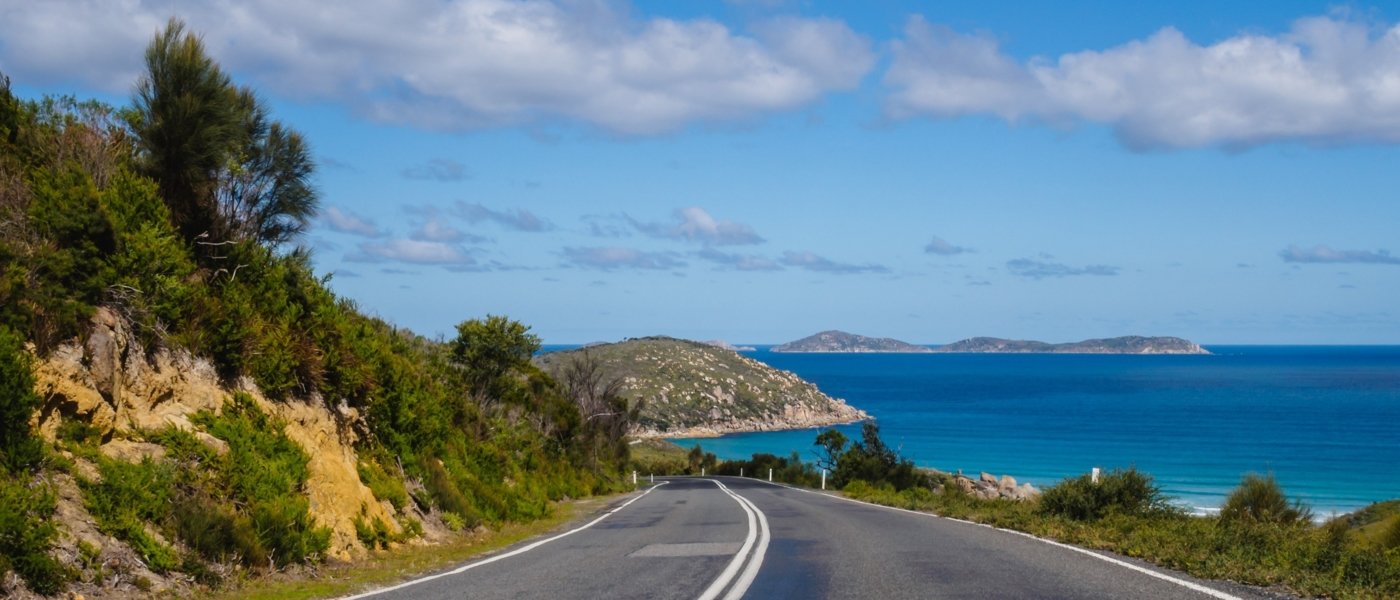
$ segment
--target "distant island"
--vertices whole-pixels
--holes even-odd
[[[707,340],[700,343],[737,352],[752,352],[756,351],[756,348],[752,346],[736,346],[723,340]]]
[[[917,345],[890,338],[875,338],[834,330],[828,330],[794,341],[772,347],[769,351],[776,352],[799,353],[928,353],[933,351],[929,347]]]
[[[1072,354],[1211,354],[1195,342],[1176,337],[1123,336],[1103,339],[1091,339],[1078,342],[1054,344],[1030,340],[1013,340],[989,337],[974,337],[936,348],[933,352],[948,353],[1047,353]]]
[[[641,405],[639,419],[628,433],[636,437],[706,437],[736,432],[769,431],[816,427],[866,420],[870,415],[820,391],[815,385],[787,371],[783,371],[710,343],[663,337],[648,337],[538,355],[533,360],[538,367],[559,378],[576,361],[596,361],[605,381],[617,381],[632,406]]]

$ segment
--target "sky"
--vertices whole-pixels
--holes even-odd
[[[496,313],[523,321],[549,345],[653,335],[777,344],[831,328],[928,344],[988,335],[1059,342],[1130,334],[1182,336],[1204,344],[1398,344],[1400,334],[1400,4],[1295,2],[904,2],[437,0],[382,2],[0,0],[0,68],[20,95],[72,94],[126,106],[143,68],[142,49],[171,15],[183,19],[236,81],[254,87],[280,120],[305,134],[317,155],[321,211],[304,240],[334,290],[372,314],[431,337],[450,337],[457,322]]]

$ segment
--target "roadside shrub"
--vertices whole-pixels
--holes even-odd
[[[102,531],[126,542],[138,553],[153,571],[164,573],[177,568],[179,564],[175,550],[147,532],[146,523],[161,522],[168,514],[171,490],[176,476],[170,465],[145,459],[138,463],[129,463],[97,455],[97,465],[102,478],[100,482],[79,481],[85,492],[86,505]]]
[[[50,520],[55,508],[54,496],[47,486],[34,486],[27,475],[0,479],[0,575],[12,570],[20,576],[31,590],[46,595],[57,593],[71,578],[71,573],[48,553],[57,534],[57,529]]]
[[[309,504],[302,492],[308,473],[308,458],[303,450],[283,433],[284,423],[265,415],[248,394],[237,393],[224,408],[223,414],[199,413],[193,420],[229,444],[229,452],[217,462],[233,496],[245,505],[242,515],[248,518],[261,546],[273,560],[281,564],[306,562],[318,558],[329,545],[330,529],[316,526],[309,514]],[[247,557],[249,564],[257,564]]]
[[[1381,538],[1381,547],[1394,550],[1400,550],[1400,517],[1394,517]]]
[[[424,460],[424,468],[427,473],[427,477],[424,483],[434,502],[441,511],[455,516],[461,523],[461,528],[469,528],[474,527],[480,522],[480,518],[476,510],[471,503],[454,484],[450,476],[443,467],[441,462],[435,459]]]
[[[39,407],[41,400],[34,392],[34,382],[30,357],[20,337],[6,327],[0,324],[0,469],[15,473],[28,470],[38,465],[43,455],[42,444],[32,433],[29,422],[34,411]]]
[[[408,501],[408,494],[403,480],[390,474],[375,458],[362,458],[357,465],[357,471],[360,479],[372,492],[377,499],[389,501],[396,510],[402,510]],[[362,456],[368,453],[362,451]]]
[[[1068,478],[1044,490],[1040,504],[1042,512],[1075,520],[1088,521],[1096,520],[1111,514],[1138,515],[1171,510],[1167,500],[1150,476],[1131,467],[1125,470],[1117,469],[1102,475],[1098,483],[1094,483],[1090,475],[1086,474],[1076,478]]]
[[[1239,486],[1229,494],[1220,512],[1221,523],[1251,522],[1256,523],[1270,523],[1288,525],[1311,522],[1312,514],[1310,509],[1298,502],[1290,503],[1272,474],[1265,476],[1251,473],[1244,476]]]

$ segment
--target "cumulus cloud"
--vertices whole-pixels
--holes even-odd
[[[456,245],[440,242],[405,239],[394,239],[381,242],[367,242],[360,244],[358,253],[347,256],[346,260],[353,262],[371,262],[392,261],[413,264],[451,266],[470,266],[476,262],[467,252]]]
[[[837,20],[787,17],[762,21],[745,33],[707,18],[642,17],[620,2],[445,0],[438,2],[387,2],[352,0],[330,4],[250,0],[243,2],[181,3],[179,12],[194,31],[201,32],[212,54],[231,70],[289,96],[310,100],[352,101],[361,112],[379,120],[447,130],[567,121],[584,123],[624,135],[645,135],[674,131],[694,122],[734,120],[806,106],[832,91],[854,89],[876,61],[870,42]],[[141,69],[142,49],[173,10],[166,0],[95,2],[87,0],[50,0],[14,3],[0,17],[0,62],[15,79],[38,84],[85,83],[115,92],[127,92]]]
[[[1006,267],[1012,275],[1034,279],[1051,278],[1059,278],[1073,276],[1117,276],[1119,267],[1104,265],[1089,265],[1081,267],[1076,267],[1064,264],[1031,259],[1024,258],[1007,261]]]
[[[687,266],[675,253],[665,252],[647,252],[632,248],[616,247],[565,247],[561,253],[568,265],[603,270],[627,269],[664,270]]]
[[[1290,245],[1279,253],[1284,262],[1297,263],[1346,263],[1369,264],[1385,264],[1400,265],[1400,257],[1392,255],[1388,250],[1337,250],[1325,245],[1317,245],[1310,248],[1306,248],[1296,245]]]
[[[464,242],[477,243],[488,241],[487,238],[467,233],[449,225],[434,217],[430,217],[419,225],[409,236],[411,240],[430,242],[453,243],[460,243]]]
[[[700,207],[688,207],[675,210],[673,223],[644,223],[632,220],[632,225],[639,231],[652,237],[701,243],[707,245],[735,245],[758,244],[766,241],[749,226],[738,222],[715,219]]]
[[[1196,44],[1174,28],[1165,28],[1148,37],[1103,50],[1089,50],[1022,62],[1005,54],[991,36],[961,33],[915,16],[908,21],[903,38],[893,44],[893,60],[883,79],[890,92],[886,109],[893,118],[920,116],[945,118],[987,113],[1009,121],[1090,122],[1110,125],[1125,144],[1136,149],[1214,146],[1243,147],[1279,141],[1300,141],[1312,143],[1400,142],[1400,25],[1383,27],[1338,16],[1299,19],[1286,33],[1275,35],[1244,33],[1207,45]]]
[[[876,264],[860,264],[840,263],[808,251],[785,251],[779,261],[783,265],[817,272],[837,274],[888,273],[889,269],[884,266]]]
[[[449,212],[455,216],[462,218],[473,224],[483,222],[493,222],[508,229],[525,232],[539,232],[548,231],[554,228],[553,224],[522,208],[499,210],[491,209],[479,203],[469,203],[458,201]]]
[[[721,252],[712,248],[706,248],[693,254],[699,258],[714,263],[723,269],[730,269],[742,271],[771,271],[782,270],[783,267],[773,260],[763,256]]]
[[[443,182],[455,182],[469,179],[471,175],[466,165],[455,160],[440,158],[434,158],[423,164],[407,168],[401,171],[402,176],[409,179],[424,180]]]
[[[334,206],[329,206],[319,214],[320,219],[331,231],[366,237],[378,237],[383,234],[374,223],[367,218]]]
[[[954,245],[937,236],[933,236],[931,241],[924,247],[925,253],[947,256],[956,255],[971,252],[970,248]]]

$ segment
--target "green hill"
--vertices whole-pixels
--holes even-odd
[[[639,411],[633,434],[684,437],[743,431],[760,431],[804,428],[866,419],[867,414],[827,395],[790,372],[781,371],[732,351],[709,344],[664,337],[651,337],[539,355],[534,362],[557,378],[567,379],[566,371],[577,364],[595,363],[604,381],[616,381],[621,392]]]

